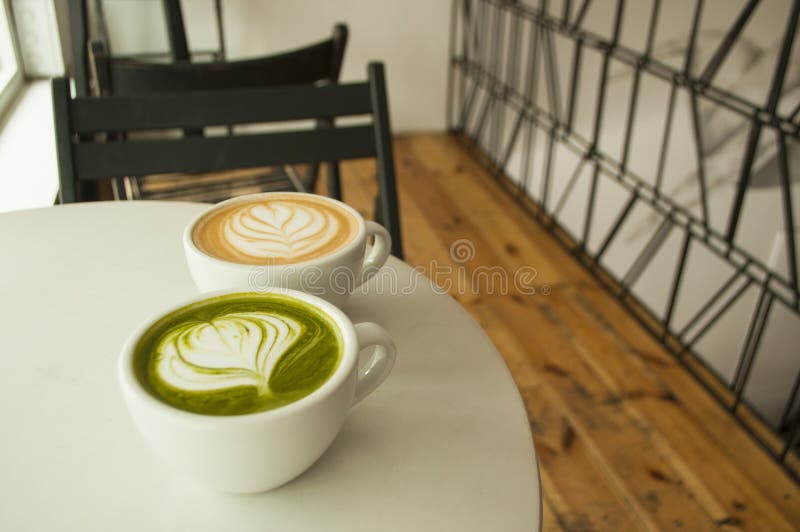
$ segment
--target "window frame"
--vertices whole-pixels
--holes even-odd
[[[13,16],[10,4],[10,0],[0,0],[0,10],[4,11],[15,69],[12,75],[3,85],[0,85],[0,120],[5,115],[13,103],[16,96],[22,87],[24,78],[23,73],[21,59],[14,29]],[[0,13],[0,31],[3,31],[2,26],[2,13]]]

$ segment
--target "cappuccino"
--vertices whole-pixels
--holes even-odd
[[[312,393],[332,376],[339,364],[342,354],[341,333],[332,318],[315,307],[298,299],[275,293],[235,293],[204,300],[181,308],[161,318],[144,333],[134,348],[133,364],[137,378],[152,395],[171,406],[194,413],[210,415],[237,415],[270,410],[296,401]]]
[[[333,202],[311,194],[295,194],[270,193],[256,196],[249,200],[231,203],[210,211],[194,225],[191,237],[198,249],[211,256],[230,262],[249,265],[284,265],[314,260],[331,254],[345,247],[357,237],[360,223],[352,213]]]

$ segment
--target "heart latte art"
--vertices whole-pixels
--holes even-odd
[[[334,203],[312,195],[271,193],[246,202],[239,202],[213,210],[196,224],[192,236],[193,241],[205,253],[228,261],[246,264],[289,264],[315,259],[332,253],[342,248],[354,239],[358,231],[358,222],[352,214]]]
[[[294,299],[274,294],[235,294],[220,297],[180,309],[157,322],[144,336],[137,347],[136,363],[140,380],[159,398],[176,407],[193,412],[216,415],[232,415],[273,409],[304,397],[322,385],[334,372],[340,357],[340,342],[336,325],[326,316],[312,307]]]

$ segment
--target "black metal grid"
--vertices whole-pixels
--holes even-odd
[[[796,480],[800,479],[797,450],[800,439],[800,366],[778,421],[768,419],[743,396],[771,314],[776,304],[785,307],[800,326],[797,254],[787,142],[800,141],[800,105],[782,114],[778,109],[800,16],[800,0],[793,0],[788,6],[781,42],[766,101],[760,104],[715,85],[715,77],[757,9],[760,0],[746,0],[706,65],[696,65],[695,46],[705,5],[704,0],[696,0],[682,69],[653,58],[655,36],[664,10],[673,7],[658,0],[652,0],[644,49],[635,50],[620,43],[626,1],[615,0],[612,30],[605,36],[583,28],[592,0],[551,2],[540,0],[534,6],[507,0],[452,0],[447,125],[495,175],[511,188],[522,205],[558,238],[735,417],[739,422]],[[772,135],[777,145],[780,190],[788,276],[782,274],[737,244],[736,238],[759,141],[763,135]],[[699,106],[702,101],[747,118],[750,127],[725,230],[716,229],[710,224]],[[657,168],[652,180],[636,174],[629,166],[632,134],[643,74],[656,77],[670,88]],[[682,93],[689,97],[693,139],[696,148],[699,215],[669,196],[662,187],[677,97]],[[759,292],[732,379],[718,377],[695,346],[746,293],[754,288]],[[731,266],[732,272],[680,330],[672,321],[691,249],[700,246]],[[615,275],[600,263],[637,205],[647,205],[661,216],[661,224],[623,276]],[[606,154],[599,148],[612,58],[633,71],[621,155]],[[683,232],[665,309],[652,309],[637,295],[634,284],[654,259],[672,231]],[[588,49],[600,54],[601,62],[592,136],[583,135],[574,127],[578,86]],[[601,177],[627,189],[627,199],[616,207],[619,211],[595,250],[588,247]],[[591,169],[581,234],[568,231],[559,214],[585,168]],[[567,38],[573,46],[568,85],[562,88],[553,37]],[[545,136],[545,160],[541,163],[540,190],[530,190],[531,157],[538,134]],[[578,155],[578,162],[571,176],[553,174],[556,144]],[[518,143],[522,150],[522,172],[517,183],[508,177],[508,165]],[[568,178],[560,198],[552,204],[553,182]],[[547,92],[547,105],[538,104],[539,75]]]

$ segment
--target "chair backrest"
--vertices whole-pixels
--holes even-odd
[[[153,92],[165,90],[189,90],[310,83],[320,81],[338,82],[348,37],[347,25],[336,24],[329,39],[296,50],[251,60],[218,62],[212,66],[207,63],[190,64],[180,4],[177,0],[162,0],[167,27],[171,53],[174,63],[158,63],[111,57],[101,0],[94,0],[95,38],[90,44],[86,0],[69,1],[71,45],[73,57],[73,70],[78,96],[89,95],[91,80],[90,71],[95,70],[95,80],[99,86],[94,91],[101,94],[131,94],[137,92]],[[177,63],[183,66],[175,71],[169,68]]]
[[[183,62],[159,63],[109,57],[105,43],[100,40],[92,41],[90,47],[90,62],[95,71],[97,85],[96,92],[102,95],[129,95],[145,93],[170,92],[307,84],[323,81],[336,82],[339,78],[348,36],[348,30],[345,24],[337,24],[329,39],[295,50],[274,55],[245,60],[198,63]]]
[[[391,134],[383,64],[373,63],[368,66],[368,81],[359,83],[248,88],[167,93],[140,94],[99,98],[82,97],[70,98],[68,81],[63,78],[54,79],[52,84],[62,204],[77,201],[81,198],[81,183],[99,179],[174,172],[198,172],[371,157],[376,157],[382,222],[393,237],[393,253],[402,257]],[[315,127],[230,136],[132,139],[114,134],[114,140],[106,140],[107,133],[161,130],[328,119],[366,114],[373,120],[365,125]]]

